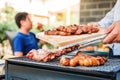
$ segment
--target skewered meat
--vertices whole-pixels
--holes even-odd
[[[75,35],[86,34],[95,33],[99,31],[100,30],[96,27],[84,25],[71,25],[67,26],[66,27],[64,26],[59,26],[58,28],[51,30],[45,31],[45,34],[48,35],[59,35],[64,36]]]
[[[45,50],[41,49],[35,50],[34,49],[27,53],[26,57],[37,61],[41,61],[45,62],[50,61],[56,58],[57,57],[61,56],[62,55],[70,52],[74,50],[78,49],[79,45],[76,45],[74,46],[60,50]]]
[[[77,53],[77,54],[70,59],[69,60],[68,62],[66,59],[66,57],[60,59],[61,62],[62,61],[62,63],[60,62],[60,64],[65,66],[67,64],[64,63],[63,62],[65,62],[69,63],[70,66],[74,67],[78,65],[83,66],[95,66],[104,65],[107,60],[107,58],[98,56],[96,57],[91,56],[86,54],[84,54],[80,52]],[[68,66],[69,65],[67,65],[67,66]]]

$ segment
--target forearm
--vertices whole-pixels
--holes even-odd
[[[14,56],[21,57],[23,56],[23,52],[16,52],[15,51]]]

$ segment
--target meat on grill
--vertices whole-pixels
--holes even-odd
[[[68,66],[70,61],[70,59],[65,57],[62,57],[60,60],[60,64],[63,66]]]
[[[58,28],[51,30],[45,31],[45,34],[48,35],[59,35],[64,36],[75,35],[86,34],[95,33],[99,31],[98,27],[89,26],[85,25],[71,25],[67,26],[59,26]]]
[[[45,50],[41,49],[35,50],[34,49],[27,53],[26,57],[37,61],[41,61],[45,62],[50,61],[56,58],[57,57],[61,56],[62,55],[70,52],[74,50],[78,49],[79,45],[76,45],[74,46],[60,50]]]
[[[51,51],[52,52],[45,50],[41,49],[35,50],[34,49],[30,51],[26,56],[26,57],[34,60],[41,61],[45,62],[50,60],[51,59],[55,58],[55,54],[56,56],[55,52]],[[31,55],[32,55],[32,56],[31,57]]]
[[[69,65],[73,67],[78,65],[83,66],[97,66],[105,64],[105,63],[107,60],[107,58],[98,56],[96,57],[91,56],[80,52],[79,51],[76,55],[71,58],[69,58],[65,57],[65,56],[60,59],[60,64],[63,66],[68,66]]]

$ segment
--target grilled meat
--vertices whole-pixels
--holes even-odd
[[[86,34],[95,33],[99,31],[100,30],[96,27],[84,25],[71,25],[67,26],[59,26],[58,28],[51,30],[45,31],[45,34],[48,35],[59,35],[64,36],[75,35]]]
[[[68,53],[74,50],[78,49],[78,47],[80,46],[76,45],[74,46],[60,50],[45,50],[41,49],[35,50],[34,49],[27,53],[26,57],[37,61],[47,62],[52,60],[55,59],[55,58],[67,53]]]
[[[107,60],[107,58],[98,56],[96,57],[91,56],[86,54],[84,54],[80,52],[79,51],[76,55],[71,58],[72,59],[67,60],[67,59],[64,55],[64,58],[61,58],[60,61],[63,61],[59,63],[62,65],[67,66],[69,66],[65,64],[68,63],[69,63],[70,66],[74,67],[78,65],[83,66],[97,66],[104,65]]]

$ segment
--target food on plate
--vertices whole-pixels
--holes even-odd
[[[76,25],[63,26],[59,26],[58,28],[51,30],[45,31],[45,35],[59,35],[64,36],[75,35],[86,34],[95,33],[99,31],[99,29],[100,28],[91,26],[83,25],[78,25],[74,24]]]
[[[97,66],[104,65],[107,60],[107,58],[99,56],[96,57],[88,55],[89,54],[85,54],[81,52],[78,52],[76,55],[71,58],[66,58],[65,56],[60,59],[60,64],[65,66],[68,66],[68,64],[73,67],[78,66],[76,65],[85,66]],[[67,65],[66,64],[67,61]],[[68,59],[70,60],[67,60]],[[61,61],[62,61],[62,62],[61,63]]]
[[[32,59],[38,61],[47,62],[52,60],[55,59],[55,58],[67,53],[68,53],[74,50],[78,49],[79,45],[76,45],[74,46],[60,50],[56,49],[46,50],[42,49],[34,50],[34,49],[28,52],[26,56],[27,58]]]

